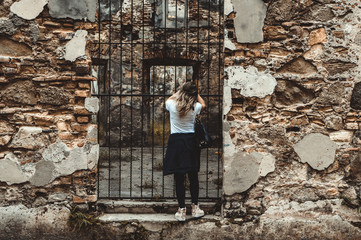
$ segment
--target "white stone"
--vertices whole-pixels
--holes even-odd
[[[353,137],[353,131],[341,130],[342,131],[338,131],[330,133],[330,138],[332,141],[341,142],[351,142]]]
[[[9,142],[11,139],[12,138],[8,135],[4,135],[6,136],[0,136],[0,146],[4,146],[9,143]]]
[[[34,149],[39,148],[44,146],[44,144],[40,136],[41,132],[42,134],[42,129],[38,127],[21,127],[14,137],[10,145],[10,147],[15,148],[19,148]]]
[[[49,161],[55,163],[59,163],[65,159],[70,153],[70,150],[65,143],[61,141],[57,141],[57,142],[50,145],[44,150],[42,155],[44,160]]]
[[[16,235],[19,237],[15,239],[35,239],[35,235],[34,231],[38,232],[45,231],[49,234],[51,231],[53,234],[57,233],[70,231],[69,227],[68,222],[70,211],[67,207],[63,206],[59,206],[49,205],[43,207],[35,208],[28,208],[21,204],[17,205],[13,205],[4,207],[0,207],[0,239],[10,239],[5,237],[8,231],[7,229],[19,229],[19,231]],[[36,235],[39,236],[39,233]],[[31,234],[34,234],[32,237]]]
[[[98,162],[99,156],[99,144],[94,144],[96,145],[90,145],[90,148],[87,154],[87,167],[89,170],[93,170],[96,166]]]
[[[264,20],[266,16],[267,9],[263,1],[264,0],[236,0],[232,1],[234,10],[236,12],[236,16],[234,20],[235,34],[236,32],[237,42],[244,43],[254,43],[263,41],[263,30]]]
[[[99,110],[99,99],[96,97],[87,97],[89,98],[85,98],[85,103],[84,105],[87,110],[92,113],[97,113]]]
[[[90,125],[87,129],[87,134],[86,138],[89,140],[95,140],[97,139],[98,131],[97,127],[93,125]]]
[[[224,15],[226,16],[233,12],[233,7],[232,0],[225,0],[224,3]]]
[[[229,158],[225,159],[224,168],[224,173],[223,190],[226,195],[232,195],[236,193],[240,193],[245,191],[249,189],[252,185],[256,183],[259,177],[259,163],[257,159],[250,155],[244,152],[240,152]]]
[[[19,165],[18,162],[17,158],[11,153],[6,155],[4,159],[0,160],[0,180],[1,182],[5,182],[10,185],[12,184],[16,184],[25,182],[29,180],[29,178],[24,174]]]
[[[22,18],[29,20],[35,19],[43,10],[45,5],[48,3],[48,0],[21,0],[21,1],[13,3],[11,7],[10,6],[10,11]]]
[[[232,51],[236,50],[236,46],[235,45],[228,37],[228,33],[227,29],[225,29],[224,38],[224,48],[227,49],[231,50]]]
[[[245,69],[241,66],[232,66],[226,68],[225,71],[227,73],[228,79],[226,85],[232,88],[239,89],[241,94],[246,97],[257,97],[262,98],[273,93],[277,83],[276,79],[270,74],[262,72],[258,72],[257,68],[251,66]]]
[[[253,156],[257,159],[259,159],[260,163],[259,170],[260,176],[264,177],[265,176],[269,173],[274,171],[275,169],[275,157],[272,155],[268,153],[266,153],[252,152],[251,155]]]
[[[307,60],[319,60],[323,54],[324,50],[324,46],[321,44],[316,44],[318,45],[313,45],[308,51],[304,53],[304,58]]]
[[[223,102],[223,115],[227,115],[230,110],[231,110],[232,106],[232,100],[231,87],[225,86],[224,85],[223,92],[224,90],[223,99],[224,99]]]
[[[299,156],[302,163],[307,163],[313,168],[318,170],[322,170],[328,167],[334,162],[336,149],[337,149],[337,145],[332,141],[331,141],[329,137],[322,134],[316,133],[312,133],[303,138],[303,139],[294,146],[294,150]]]
[[[85,30],[77,30],[77,31],[72,39],[66,44],[65,49],[65,53],[64,57],[65,59],[73,62],[74,61],[79,57],[83,56],[85,55],[86,39],[87,35],[87,31]]]

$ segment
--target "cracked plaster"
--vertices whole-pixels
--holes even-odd
[[[92,22],[96,21],[95,20],[96,10],[96,5],[97,1],[95,0],[80,0],[76,1],[72,0],[50,0],[48,6],[50,15],[55,18],[60,18],[83,19],[87,19]]]
[[[232,1],[233,5],[234,11],[236,15],[234,19],[234,23],[235,31],[237,39],[237,42],[242,43],[255,43],[263,41],[263,32],[264,18],[265,20],[267,10],[263,0],[235,0],[237,1]],[[228,13],[230,10],[228,5],[226,9]]]
[[[29,20],[35,19],[43,10],[45,5],[48,3],[48,0],[21,0],[21,1],[13,3],[10,8],[11,12],[24,19]]]
[[[323,170],[328,167],[334,162],[336,149],[337,149],[337,144],[331,141],[329,137],[319,133],[312,133],[305,137],[294,146],[294,149],[300,158],[301,163],[307,163],[314,169],[319,170]]]
[[[267,153],[253,152],[251,154],[238,150],[232,141],[229,134],[229,130],[230,126],[229,123],[224,123],[224,173],[223,190],[226,195],[232,195],[236,193],[240,193],[246,191],[254,184],[258,181],[259,177],[263,177],[275,170],[275,157],[271,154]]]
[[[250,66],[246,69],[241,66],[231,66],[224,69],[228,77],[225,81],[224,92],[224,116],[230,111],[232,104],[232,98],[231,89],[240,89],[240,94],[246,97],[253,97],[264,98],[265,96],[273,94],[275,88],[277,84],[276,79],[270,74],[263,72],[259,72],[256,67]]]
[[[65,60],[74,61],[79,57],[85,56],[86,39],[87,35],[88,34],[86,30],[77,30],[74,36],[65,46],[65,52],[64,56]]]

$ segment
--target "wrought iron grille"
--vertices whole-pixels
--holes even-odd
[[[201,152],[201,169],[199,174],[200,186],[200,199],[219,199],[221,194],[222,174],[222,117],[223,29],[223,0],[98,0],[98,37],[93,57],[94,72],[98,79],[94,95],[100,99],[100,110],[97,117],[98,125],[98,139],[100,146],[100,155],[98,167],[98,197],[118,199],[164,199],[175,198],[175,190],[172,176],[162,176],[162,164],[170,131],[169,115],[165,108],[165,101],[185,81],[197,80],[200,93],[207,103],[207,109],[201,114],[201,118],[208,128],[214,140],[213,146]]]

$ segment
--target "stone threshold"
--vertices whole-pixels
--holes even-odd
[[[105,223],[119,223],[130,222],[149,223],[147,222],[154,223],[164,223],[177,222],[179,221],[174,218],[174,214],[164,214],[160,213],[156,214],[137,214],[117,213],[107,213],[102,215],[98,218]],[[186,217],[186,222],[189,221],[194,220],[198,220],[203,219],[201,220],[216,221],[220,221],[221,217],[220,216],[210,215],[205,215],[204,217],[200,218],[193,218],[193,217],[189,215],[187,216]]]
[[[114,213],[122,214],[120,213],[137,214],[161,214],[159,213],[168,214],[173,214],[177,211],[178,207],[178,203],[174,200],[160,201],[147,201],[125,200],[98,200],[97,207],[99,212],[108,213]],[[216,211],[220,213],[220,209],[217,209],[217,202],[199,202],[200,206],[206,213],[211,214],[216,214]],[[186,201],[187,213],[190,213],[190,202]]]

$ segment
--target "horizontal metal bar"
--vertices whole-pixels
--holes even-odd
[[[168,97],[173,96],[170,94],[153,94],[155,95],[149,94],[93,94],[90,96],[99,97]],[[222,97],[222,95],[210,94],[202,94],[199,96],[206,97]]]
[[[216,42],[212,42],[208,43],[208,42],[193,43],[185,43],[179,42],[175,43],[171,42],[167,42],[166,44],[162,42],[147,42],[149,43],[136,42],[130,43],[132,42],[106,42],[90,43],[93,45],[132,45],[160,45],[164,46],[164,45],[168,46],[173,45],[178,45],[176,46],[182,45],[186,46],[193,45],[199,46],[200,45],[206,45],[204,46],[214,45],[218,47],[219,43],[218,41]]]
[[[176,198],[172,197],[143,197],[145,196],[141,197],[104,197],[98,196],[98,199],[116,200],[130,200],[134,199],[153,200],[159,201],[166,200],[176,200]],[[210,202],[215,200],[219,200],[222,198],[220,197],[200,197],[197,199],[204,201],[210,201]],[[185,197],[185,199],[191,199],[191,197]]]

